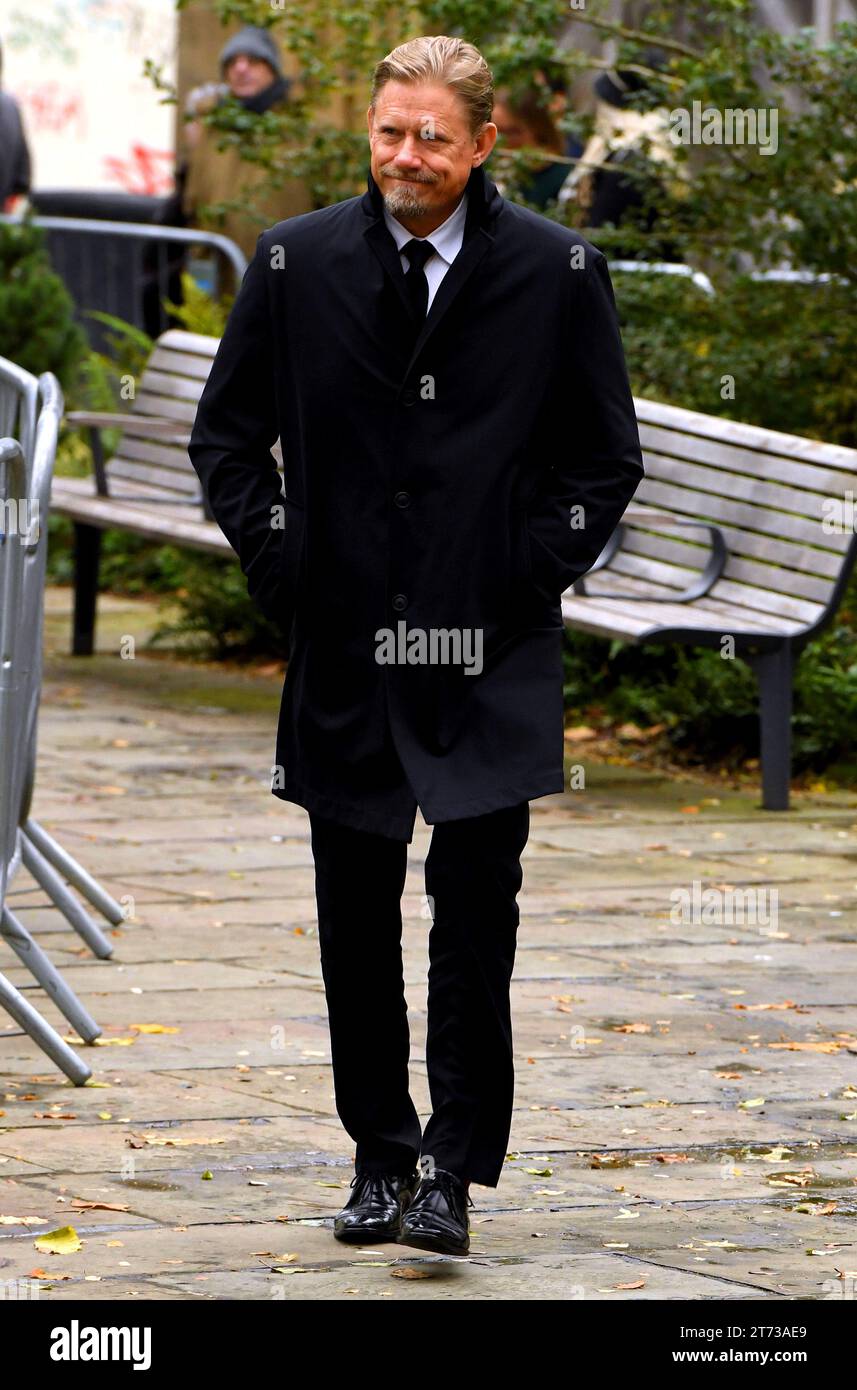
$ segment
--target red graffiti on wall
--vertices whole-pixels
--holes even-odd
[[[117,182],[128,192],[147,195],[156,195],[171,192],[173,187],[173,152],[160,150],[140,144],[133,144],[129,157],[105,156],[104,165],[106,176]]]
[[[77,90],[67,88],[56,82],[49,82],[39,85],[19,84],[15,89],[15,95],[24,110],[27,129],[35,133],[43,131],[72,133],[79,138],[86,137],[86,117],[82,93]]]

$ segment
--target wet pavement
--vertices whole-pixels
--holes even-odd
[[[66,657],[69,592],[51,589],[35,816],[129,908],[109,961],[97,961],[22,871],[13,882],[10,903],[103,1028],[96,1046],[83,1046],[2,942],[0,967],[93,1067],[91,1084],[75,1089],[3,1014],[0,1018],[0,1282],[46,1299],[657,1299],[731,1300],[854,1299],[857,1282],[857,796],[802,795],[790,813],[761,812],[757,795],[587,760],[585,748],[570,746],[576,790],[533,802],[512,1002],[516,1044],[516,1105],[504,1174],[497,1189],[472,1186],[470,1258],[444,1258],[393,1244],[348,1248],[332,1239],[331,1220],[350,1195],[354,1146],[336,1116],[316,930],[307,815],[269,793],[280,680],[143,653],[150,607],[103,598],[99,655],[90,661]],[[412,1094],[423,1120],[431,1111],[424,1064],[427,918],[422,869],[431,831],[418,819],[403,902],[406,987],[410,1009]],[[81,1248],[53,1254],[38,1247],[38,1236],[70,1225]],[[118,640],[135,635],[139,656],[121,660]]]

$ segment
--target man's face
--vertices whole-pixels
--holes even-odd
[[[497,138],[497,127],[490,121],[476,137],[471,133],[466,108],[457,93],[442,84],[388,81],[377,95],[375,111],[367,110],[371,155],[371,173],[383,196],[388,212],[417,234],[424,236],[448,218],[458,203],[474,166],[484,163]]]
[[[274,81],[275,75],[273,69],[266,61],[247,54],[237,54],[228,64],[225,71],[225,77],[233,95],[238,98],[253,96],[262,91]]]

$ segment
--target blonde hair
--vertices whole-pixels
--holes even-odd
[[[373,74],[370,106],[374,113],[377,97],[382,87],[390,80],[404,82],[437,82],[452,88],[462,100],[467,111],[471,134],[476,136],[492,116],[494,97],[493,75],[484,58],[474,45],[460,38],[445,36],[423,36],[398,45],[377,64]]]

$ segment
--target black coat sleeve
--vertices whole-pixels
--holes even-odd
[[[276,462],[270,451],[279,434],[275,397],[274,354],[267,277],[271,274],[264,232],[260,235],[233,305],[197,409],[188,451],[214,518],[235,551],[248,582],[248,592],[267,618],[282,623],[287,609],[281,589],[283,577],[283,494]]]
[[[566,335],[566,354],[563,366],[568,379],[567,427],[538,496],[527,506],[531,575],[538,590],[553,602],[594,564],[645,474],[632,395],[626,367],[612,285],[604,255],[587,242],[582,269],[569,269],[572,279]],[[578,506],[583,513],[571,513]]]

